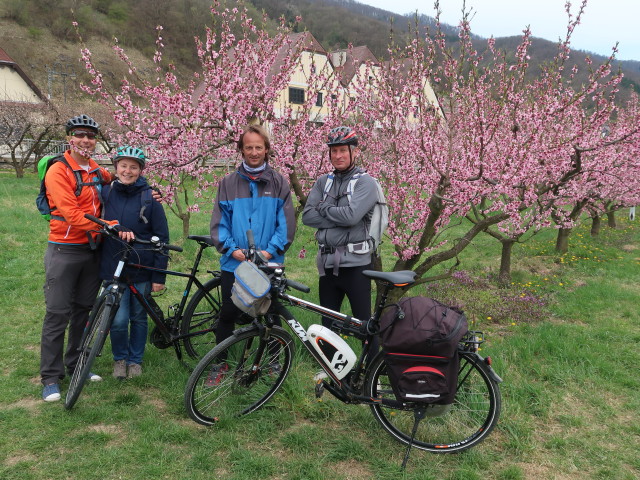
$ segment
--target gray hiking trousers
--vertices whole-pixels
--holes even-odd
[[[42,328],[40,373],[42,384],[57,383],[65,376],[65,367],[68,374],[73,372],[79,356],[79,349],[82,336],[89,314],[99,289],[100,281],[98,276],[100,261],[99,251],[91,250],[88,245],[70,245],[49,243],[44,257],[45,275],[44,293],[46,306],[46,312]],[[63,357],[65,334],[68,325],[69,328],[67,347]]]

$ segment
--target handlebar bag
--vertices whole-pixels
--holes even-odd
[[[253,263],[244,260],[236,269],[234,273],[235,278],[231,298],[234,304],[242,311],[250,316],[255,317],[265,314],[268,310],[271,303],[271,299],[269,294],[271,286],[268,276],[263,272]]]

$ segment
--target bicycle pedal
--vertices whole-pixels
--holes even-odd
[[[318,381],[315,386],[315,396],[318,401],[321,401],[321,399],[325,389],[324,387],[324,383],[322,381]]]
[[[321,370],[315,374],[313,378],[316,383],[320,382],[328,377],[327,373],[325,371]]]

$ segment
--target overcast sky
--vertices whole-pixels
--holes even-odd
[[[565,0],[466,0],[467,8],[471,7],[476,14],[471,21],[471,29],[474,34],[488,38],[492,35],[496,37],[519,35],[528,24],[534,36],[556,41],[566,34],[567,18],[565,10]],[[572,39],[572,48],[589,51],[602,55],[610,55],[612,47],[619,41],[617,58],[621,60],[640,60],[640,0],[589,0],[580,25],[576,29]],[[362,3],[400,14],[417,12],[434,17],[433,0],[356,0]],[[441,22],[457,26],[460,20],[463,0],[441,0]],[[574,14],[578,11],[581,0],[573,0],[571,9]]]

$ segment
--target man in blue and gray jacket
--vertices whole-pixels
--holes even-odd
[[[211,236],[215,246],[222,255],[220,261],[222,274],[221,279],[222,302],[219,325],[216,331],[216,342],[220,343],[232,334],[236,319],[240,316],[240,312],[231,300],[231,291],[234,281],[234,270],[245,258],[243,250],[248,248],[246,233],[249,228],[253,231],[256,247],[266,259],[279,263],[284,263],[284,254],[293,241],[296,226],[294,209],[289,185],[284,176],[272,169],[268,163],[270,148],[269,138],[264,128],[258,125],[250,125],[245,128],[238,141],[238,149],[242,156],[243,162],[236,171],[223,178],[219,185],[210,226]]]

